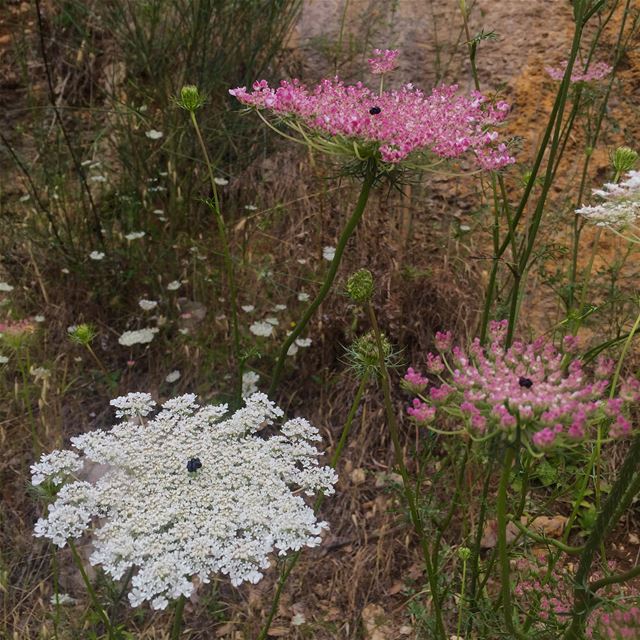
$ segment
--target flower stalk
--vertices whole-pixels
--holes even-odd
[[[359,197],[352,214],[343,230],[338,242],[335,253],[321,287],[318,293],[285,341],[281,348],[279,356],[273,370],[268,394],[271,398],[278,387],[283,371],[284,364],[289,348],[304,330],[318,308],[327,296],[335,279],[346,246],[364,213],[369,198],[370,192],[378,174],[377,163],[371,158],[367,163]]]

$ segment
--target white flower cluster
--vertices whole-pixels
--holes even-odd
[[[321,440],[317,430],[301,417],[285,422],[278,433],[265,439],[257,433],[284,413],[263,394],[257,393],[246,400],[246,406],[227,417],[227,405],[198,406],[192,393],[165,403],[159,413],[145,424],[122,422],[108,431],[92,431],[71,440],[82,456],[61,452],[47,455],[34,468],[34,482],[49,472],[60,473],[65,458],[106,465],[106,472],[94,482],[75,481],[63,486],[45,518],[38,520],[34,532],[63,547],[67,539],[79,537],[93,524],[93,552],[90,561],[118,580],[131,566],[136,568],[129,599],[133,607],[149,600],[153,608],[163,609],[171,599],[192,594],[194,576],[205,582],[215,573],[228,574],[233,584],[259,581],[269,564],[268,554],[316,546],[327,523],[317,521],[314,512],[300,493],[310,496],[317,492],[332,494],[337,477],[333,469],[318,465],[319,452],[312,442]],[[130,400],[117,399],[117,407],[137,407],[145,394],[138,394]]]
[[[139,330],[125,331],[118,339],[119,344],[123,346],[131,346],[135,344],[142,344],[151,342],[154,338],[156,333],[158,332],[158,328],[152,327],[154,328],[144,328]]]
[[[39,462],[31,466],[32,484],[36,486],[41,484],[47,479],[55,485],[60,485],[64,483],[68,476],[75,474],[81,470],[83,466],[83,462],[75,451],[65,450],[57,450],[48,454],[44,454],[41,458]]]
[[[140,416],[145,417],[155,409],[156,404],[151,395],[147,393],[139,392],[130,393],[126,396],[121,396],[111,400],[110,405],[116,408],[116,417],[121,418],[127,416]]]
[[[601,189],[593,190],[593,194],[602,198],[603,202],[593,206],[584,206],[576,210],[577,214],[581,215],[599,226],[606,226],[615,231],[634,224],[640,216],[640,171],[632,171],[626,173],[626,179],[618,184],[612,183],[605,183]]]

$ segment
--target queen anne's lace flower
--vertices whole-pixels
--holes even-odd
[[[32,480],[32,484],[37,486],[43,483],[47,479],[55,485],[61,485],[70,476],[75,474],[81,470],[83,466],[83,462],[75,452],[68,450],[57,450],[47,454],[43,455],[38,463],[31,465]]]
[[[155,409],[156,403],[150,394],[141,392],[135,392],[127,395],[118,397],[110,401],[110,405],[116,408],[116,417],[121,418],[127,416],[140,416],[145,417]]]
[[[580,82],[588,82],[602,79],[611,73],[612,68],[609,64],[600,61],[591,64],[587,70],[583,71],[578,68],[572,69],[571,78],[571,83]],[[567,66],[567,61],[563,61],[558,67],[545,67],[545,70],[553,80],[559,81],[563,79]]]
[[[480,166],[485,169],[497,169],[514,162],[493,126],[505,119],[510,106],[501,100],[493,104],[482,94],[473,91],[469,96],[457,95],[457,85],[436,87],[429,96],[408,84],[398,90],[375,92],[361,84],[347,85],[337,78],[323,80],[311,90],[297,80],[283,81],[275,90],[264,80],[253,83],[252,92],[243,87],[230,90],[230,94],[246,105],[271,112],[300,135],[301,139],[318,149],[363,160],[368,157],[373,157],[385,163],[398,164],[413,155],[418,162],[425,153],[443,158],[457,158],[469,151],[473,153]]]
[[[605,183],[601,189],[593,190],[593,194],[601,198],[602,203],[591,206],[584,206],[576,210],[576,213],[584,217],[598,226],[605,226],[617,232],[627,227],[636,232],[630,232],[631,238],[640,241],[639,233],[635,223],[640,216],[640,171],[631,170],[627,173],[624,180],[618,184],[612,183]]]
[[[437,407],[442,407],[445,413],[461,416],[470,432],[477,435],[499,431],[514,433],[518,429],[522,438],[543,449],[563,441],[576,441],[588,436],[590,427],[594,422],[607,420],[610,424],[609,432],[612,437],[627,435],[631,430],[631,425],[622,412],[624,401],[638,401],[640,383],[633,379],[623,382],[619,398],[606,399],[605,391],[610,383],[606,378],[611,372],[611,361],[601,360],[596,368],[596,380],[589,381],[580,361],[576,359],[564,367],[563,357],[552,345],[540,339],[528,344],[516,342],[505,351],[504,344],[507,322],[491,323],[491,346],[484,350],[477,338],[467,352],[459,347],[453,347],[450,362],[443,352],[444,362],[432,354],[431,359],[446,363],[452,372],[451,379],[438,386],[431,386],[425,403],[416,398],[407,412],[418,420],[426,422],[433,418]],[[441,333],[440,344],[449,347],[449,340],[443,341]],[[414,378],[420,374],[412,370],[410,377]]]
[[[154,327],[152,328],[144,328],[139,330],[125,331],[118,339],[119,344],[126,346],[131,346],[135,344],[142,344],[151,342],[154,338],[159,329]]]
[[[35,535],[48,538],[62,548],[69,538],[78,538],[94,523],[92,564],[99,565],[116,580],[132,567],[136,568],[129,599],[134,607],[148,600],[155,609],[164,608],[170,599],[192,594],[194,576],[206,582],[214,572],[228,575],[234,585],[260,580],[274,550],[283,556],[287,551],[316,546],[327,523],[319,522],[301,494],[332,493],[337,478],[333,469],[318,465],[319,452],[312,443],[320,439],[318,431],[302,418],[286,421],[278,434],[264,438],[257,434],[284,413],[259,392],[246,400],[246,406],[227,417],[227,405],[198,406],[192,393],[166,402],[160,412],[145,425],[135,421],[119,423],[109,431],[93,431],[72,439],[81,456],[65,451],[46,455],[34,468],[34,481],[41,482],[49,473],[55,477],[83,461],[105,465],[106,472],[94,482],[76,481],[63,485],[46,516],[35,524]],[[143,393],[127,401],[119,398],[116,406],[137,406]]]

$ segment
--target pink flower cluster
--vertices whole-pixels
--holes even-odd
[[[573,600],[573,586],[568,577],[567,568],[560,563],[551,569],[547,566],[545,558],[530,560],[521,557],[516,563],[516,568],[526,575],[525,579],[517,582],[514,590],[514,594],[523,610],[537,609],[537,618],[545,623],[565,623],[571,610],[571,604]]]
[[[397,59],[399,52],[398,50],[388,50],[374,49],[373,51],[374,57],[367,60],[372,74],[379,75],[393,71],[398,66]]]
[[[585,72],[578,69],[572,69],[571,82],[585,82],[601,80],[612,72],[613,67],[605,62],[595,62],[589,66]],[[558,67],[545,67],[545,70],[553,80],[560,81],[563,79],[567,65],[567,61],[563,61]]]
[[[628,435],[633,427],[623,412],[625,404],[640,400],[640,383],[634,379],[623,381],[618,397],[608,399],[605,395],[613,365],[611,360],[601,358],[595,367],[595,378],[591,381],[577,358],[564,367],[563,356],[551,344],[539,339],[529,344],[517,342],[505,350],[504,343],[507,327],[506,321],[490,323],[491,345],[484,349],[477,338],[467,351],[459,347],[453,347],[448,355],[451,344],[450,334],[438,334],[436,342],[442,348],[440,355],[427,354],[427,370],[439,376],[445,365],[452,371],[451,381],[430,387],[427,402],[414,401],[408,412],[417,419],[426,411],[422,405],[434,408],[440,405],[461,412],[470,431],[478,435],[497,430],[511,432],[519,425],[522,436],[541,449],[566,441],[582,440],[589,435],[590,427],[595,421],[608,420],[610,436],[617,437]],[[574,340],[564,341],[573,347]],[[420,375],[412,370],[412,377]]]
[[[245,87],[231,89],[230,93],[242,103],[257,109],[265,109],[282,118],[284,122],[326,139],[343,140],[349,153],[355,154],[353,142],[364,145],[357,152],[360,158],[363,154],[372,155],[387,163],[399,163],[415,152],[430,152],[442,158],[456,158],[471,151],[481,167],[488,170],[498,169],[514,162],[497,131],[490,128],[505,119],[510,106],[504,101],[493,103],[479,92],[473,92],[469,96],[457,95],[457,85],[437,87],[428,95],[408,84],[398,90],[385,91],[380,95],[361,84],[347,85],[337,78],[324,80],[311,90],[298,80],[282,81],[279,87],[274,89],[264,80],[254,83],[252,91],[247,91]]]
[[[597,629],[598,633],[598,637],[604,640],[637,640],[640,636],[640,608],[634,607],[626,611],[618,610],[612,613],[605,613],[599,616],[598,620],[588,632],[588,637],[594,638],[593,629]]]

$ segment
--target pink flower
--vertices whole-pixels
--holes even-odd
[[[433,162],[433,155],[450,160],[471,152],[479,166],[488,170],[498,169],[514,162],[504,142],[500,142],[498,133],[491,128],[506,118],[509,106],[503,102],[493,104],[478,91],[466,96],[457,94],[457,85],[436,87],[429,96],[409,84],[397,90],[386,91],[379,95],[362,84],[346,85],[338,77],[324,80],[310,90],[298,80],[282,81],[278,88],[271,88],[265,80],[254,83],[252,92],[243,87],[230,90],[231,94],[244,104],[259,110],[268,110],[284,124],[290,126],[303,138],[322,137],[324,149],[331,142],[331,153],[355,156],[360,160],[373,157],[385,163],[398,164],[410,156],[418,162]]]
[[[405,382],[408,389],[412,392],[417,394],[423,391],[427,386],[429,381],[418,372],[416,372],[413,368],[409,367],[403,379]]]
[[[388,50],[374,49],[373,51],[374,57],[368,59],[371,73],[377,75],[384,74],[394,70],[398,65],[396,59],[399,54],[399,50]]]
[[[607,392],[609,384],[607,379],[591,379],[578,358],[565,366],[563,354],[550,343],[540,338],[530,343],[515,342],[505,350],[504,342],[508,327],[505,321],[491,323],[489,333],[494,342],[484,348],[476,338],[469,348],[453,347],[450,361],[453,368],[451,379],[440,386],[432,386],[429,391],[430,404],[441,407],[449,415],[455,415],[455,408],[465,415],[467,428],[477,433],[496,431],[513,432],[518,427],[521,437],[529,439],[534,446],[543,449],[559,444],[583,439],[591,435],[592,425],[604,419],[611,425],[609,433],[613,437],[627,436],[633,428],[623,412],[626,403],[633,402],[640,396],[640,382],[631,379],[622,383],[619,397],[608,399]],[[450,334],[438,334],[437,341],[440,347],[450,347]],[[611,368],[603,360],[595,370]],[[427,357],[428,362],[438,357],[430,353]]]
[[[435,416],[436,408],[432,407],[416,398],[413,401],[411,406],[407,408],[407,413],[418,422],[425,423],[432,421]]]
[[[442,332],[438,331],[435,335],[435,345],[437,350],[441,352],[445,352],[450,350],[452,345],[452,332],[448,331],[446,332]]]
[[[438,375],[444,371],[445,366],[440,355],[435,355],[431,353],[428,353],[426,358],[427,362],[426,366],[428,372],[434,375]]]
[[[588,82],[602,79],[611,73],[613,67],[606,63],[602,62],[595,62],[590,65],[586,71],[574,68],[571,75],[571,82]],[[545,67],[545,70],[553,80],[560,81],[563,79],[567,66],[567,61],[563,61],[556,67]]]

